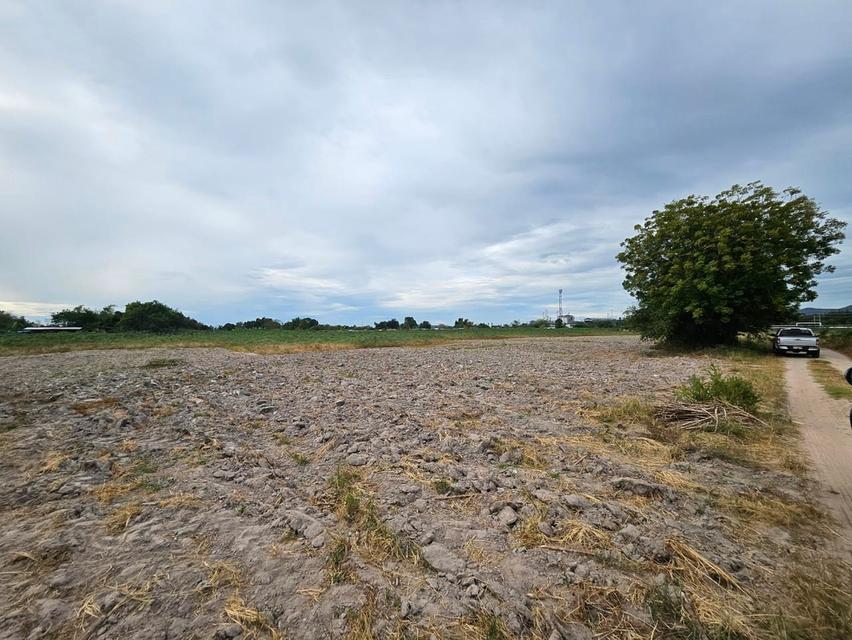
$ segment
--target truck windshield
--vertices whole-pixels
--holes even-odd
[[[792,328],[788,329],[783,329],[779,331],[779,336],[813,336],[812,331],[808,329],[796,328]]]

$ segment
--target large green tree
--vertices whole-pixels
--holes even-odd
[[[736,185],[712,198],[692,196],[669,203],[635,227],[636,235],[624,241],[617,257],[626,272],[624,287],[638,302],[629,317],[645,338],[702,345],[734,343],[739,332],[758,332],[774,323],[794,318],[801,303],[815,299],[815,275],[835,269],[823,261],[840,250],[836,246],[844,237],[845,222],[829,217],[816,202],[793,187],[779,193],[757,181],[744,186]]]
[[[193,330],[205,330],[209,327],[158,301],[142,302],[136,301],[127,304],[123,315],[118,324],[118,329],[122,331],[135,331],[168,332],[186,329]]]

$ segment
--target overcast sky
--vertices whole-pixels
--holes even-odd
[[[311,315],[325,322],[368,322],[392,316],[447,321],[462,315],[478,321],[527,320],[555,310],[557,289],[564,288],[566,310],[579,316],[619,313],[630,304],[615,257],[621,241],[655,208],[691,193],[714,194],[733,184],[759,180],[778,188],[797,185],[835,216],[852,221],[852,2],[438,2],[230,2],[86,1],[0,2],[0,308],[34,317],[68,305],[102,306],[156,298],[211,324],[265,316]],[[819,281],[819,306],[852,304],[852,253],[846,247],[834,260],[838,272]]]

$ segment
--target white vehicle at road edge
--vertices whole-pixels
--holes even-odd
[[[819,338],[815,336],[812,330],[804,327],[786,327],[778,330],[772,340],[772,348],[774,353],[778,355],[799,354],[807,354],[808,356],[818,358],[820,354],[819,342]]]

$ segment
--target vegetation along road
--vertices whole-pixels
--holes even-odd
[[[813,461],[814,472],[822,487],[823,500],[829,507],[837,520],[847,553],[852,557],[852,431],[848,417],[850,400],[830,397],[828,390],[823,388],[809,372],[809,362],[811,368],[819,362],[807,359],[789,358],[786,363],[786,375],[791,415],[800,425],[806,451]],[[836,370],[838,384],[846,384],[841,374],[852,362],[848,357],[835,351],[823,349],[823,356]]]

